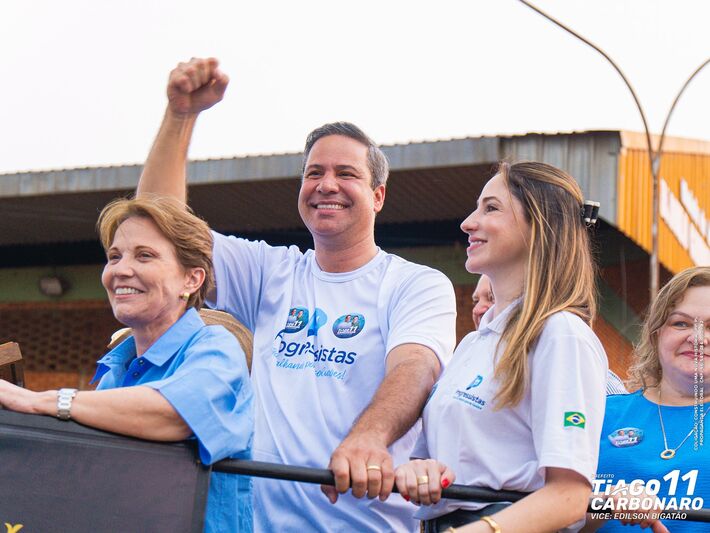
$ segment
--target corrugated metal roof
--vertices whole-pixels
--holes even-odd
[[[585,196],[602,202],[601,216],[614,225],[616,221],[618,159],[623,137],[620,131],[588,131],[552,134],[537,133],[405,143],[382,147],[391,161],[391,174],[385,208],[378,218],[378,223],[400,223],[462,219],[470,212],[483,185],[500,159],[545,161],[566,170],[578,179]],[[142,167],[138,165],[57,170],[0,175],[0,211],[3,215],[3,223],[0,227],[0,246],[95,240],[94,224],[100,209],[114,197],[131,193],[135,189]],[[192,161],[188,168],[191,206],[214,227],[227,232],[259,232],[289,230],[303,227],[295,205],[300,183],[301,153],[290,153]]]
[[[586,198],[601,202],[600,216],[612,224],[616,225],[616,206],[617,192],[616,183],[618,168],[618,160],[621,144],[618,132],[586,132],[582,134],[558,134],[553,136],[541,134],[532,134],[507,138],[502,141],[502,158],[513,160],[527,160],[542,161],[567,171],[577,180]]]
[[[140,176],[142,165],[118,166],[68,169],[8,174],[0,174],[0,198],[37,195],[134,189]],[[228,158],[191,161],[188,166],[188,183],[193,184],[205,184],[297,178],[301,175],[302,153],[272,155],[257,155]],[[392,170],[473,164],[496,159],[498,138],[467,138],[453,140],[384,146],[383,149],[389,158]]]

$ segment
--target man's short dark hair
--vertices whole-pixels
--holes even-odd
[[[368,167],[372,177],[371,187],[374,189],[380,185],[386,185],[389,172],[389,165],[386,157],[382,151],[371,138],[366,135],[363,131],[352,123],[344,122],[336,122],[324,125],[312,131],[307,138],[303,154],[303,163],[302,172],[305,172],[305,165],[311,150],[315,143],[321,138],[332,135],[339,135],[351,138],[359,142],[368,148]]]

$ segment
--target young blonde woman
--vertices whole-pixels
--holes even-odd
[[[630,370],[632,389],[640,389],[631,395],[608,398],[600,446],[598,492],[604,494],[621,480],[629,484],[634,480],[641,480],[646,488],[673,511],[671,500],[680,508],[683,497],[694,506],[708,507],[710,497],[710,444],[704,442],[710,418],[705,418],[710,407],[707,384],[710,379],[710,266],[690,268],[678,274],[662,288],[649,310],[635,354],[635,361]],[[654,520],[652,512],[644,521],[635,520],[634,527],[624,527],[629,521],[612,520],[602,525],[590,519],[584,532],[597,530],[607,532],[642,530],[641,526],[650,525],[654,533],[677,533],[710,531],[710,524],[672,520]],[[629,489],[617,492],[617,497],[633,500],[636,490]],[[642,508],[654,501],[643,498],[637,501]],[[618,510],[610,506],[605,509],[611,512]]]
[[[469,240],[466,264],[468,272],[486,274],[491,282],[495,305],[483,318],[478,329],[463,339],[423,410],[424,431],[414,456],[431,459],[411,461],[397,469],[396,484],[404,498],[423,504],[417,516],[424,520],[425,531],[532,533],[562,530],[583,520],[596,467],[604,408],[607,361],[603,348],[590,327],[595,314],[594,268],[586,225],[582,218],[583,198],[578,185],[571,176],[549,165],[531,162],[510,165],[502,162],[496,175],[484,186],[475,210],[461,225]],[[454,481],[458,483],[500,490],[524,491],[533,493],[513,505],[440,500],[441,489]]]

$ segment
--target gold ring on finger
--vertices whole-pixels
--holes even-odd
[[[366,470],[369,471],[373,470],[377,471],[381,471],[382,470],[380,465],[372,464],[368,465],[367,464]]]
[[[429,483],[429,479],[427,475],[422,475],[424,476],[418,476],[416,480],[418,485],[427,484]]]

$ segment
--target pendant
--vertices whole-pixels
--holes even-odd
[[[675,456],[676,452],[675,450],[671,449],[665,449],[660,453],[660,457],[665,460],[667,460],[671,459]]]

